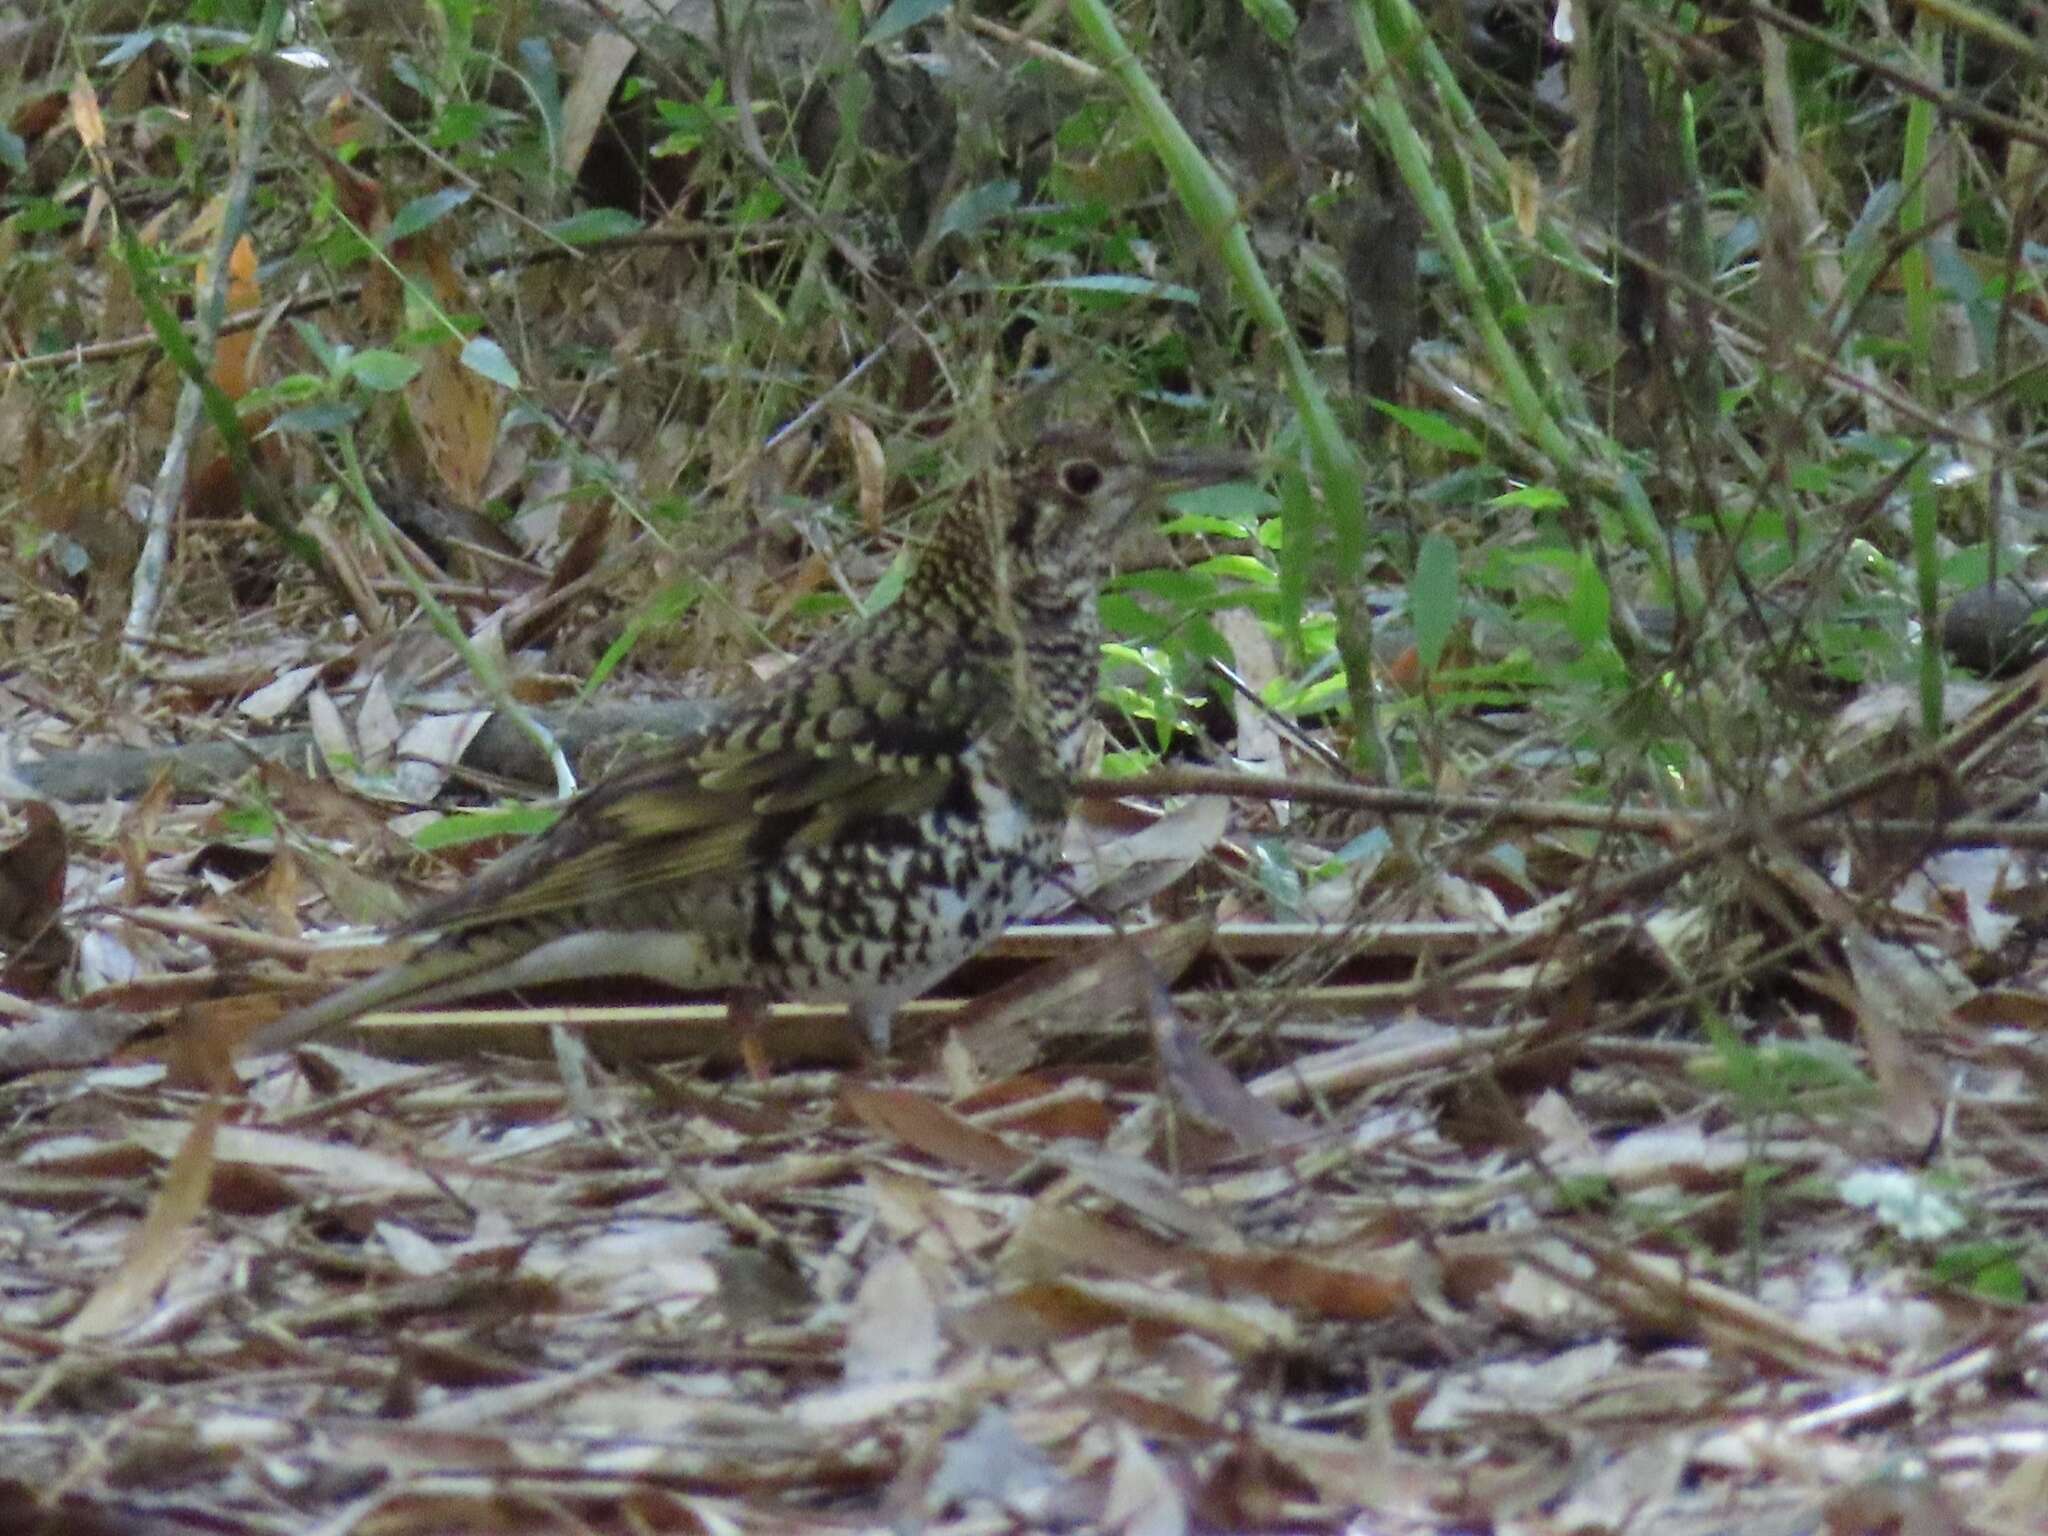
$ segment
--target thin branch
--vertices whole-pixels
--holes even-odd
[[[172,523],[183,498],[191,449],[204,409],[205,392],[202,382],[188,378],[181,388],[169,441],[152,489],[146,516],[144,544],[137,562],[122,645],[129,657],[138,656],[157,626],[168,569]],[[224,199],[220,226],[211,256],[206,289],[199,302],[195,328],[195,351],[209,368],[227,301],[232,254],[248,223],[248,212],[259,153],[269,128],[269,94],[259,70],[250,69],[245,80],[235,163]],[[267,12],[260,30],[275,38],[275,22]]]

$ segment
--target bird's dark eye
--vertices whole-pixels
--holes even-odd
[[[1088,460],[1073,460],[1062,465],[1059,472],[1060,484],[1070,494],[1077,497],[1086,497],[1094,493],[1103,483],[1103,472],[1099,466]]]

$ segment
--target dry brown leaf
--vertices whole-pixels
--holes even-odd
[[[482,489],[498,439],[504,394],[502,387],[461,362],[463,344],[451,337],[415,354],[421,370],[404,386],[403,397],[415,423],[427,461],[452,500],[465,509],[481,506]],[[435,233],[431,230],[413,238],[422,242]]]
[[[355,775],[360,765],[360,757],[352,736],[339,708],[324,687],[316,687],[307,697],[308,722],[324,766],[331,777],[341,782],[347,782]]]
[[[257,877],[254,893],[269,932],[292,938],[301,937],[304,931],[298,913],[301,886],[299,861],[288,844],[280,843],[264,871]]]
[[[60,923],[69,858],[65,830],[55,811],[44,801],[30,801],[25,808],[27,827],[21,839],[0,852],[0,971],[0,989],[25,998],[48,997],[74,954],[73,942]]]
[[[359,701],[354,724],[354,734],[361,755],[360,766],[366,774],[388,775],[392,766],[393,751],[405,729],[381,670],[371,675]]]
[[[553,597],[595,569],[609,537],[612,521],[612,503],[598,500],[582,508],[570,538],[543,588],[522,594],[505,607],[504,628],[508,646],[515,651],[537,645],[567,620],[572,608],[561,604],[549,604]]]
[[[250,360],[258,332],[251,328],[223,334],[216,343],[211,371],[212,378],[229,400],[240,400],[251,389]],[[253,245],[246,232],[236,242],[230,254],[226,309],[230,314],[255,308],[262,300]],[[208,279],[202,266],[195,279],[202,290]]]
[[[1065,1143],[1050,1146],[1041,1153],[1041,1161],[1063,1169],[1071,1178],[1111,1199],[1157,1227],[1214,1249],[1242,1248],[1242,1239],[1226,1217],[1189,1198],[1172,1175],[1137,1157],[1114,1150],[1101,1151],[1084,1145]]]
[[[117,1269],[100,1284],[62,1331],[68,1340],[97,1339],[120,1329],[138,1315],[184,1254],[195,1235],[190,1227],[204,1206],[214,1169],[216,1134],[226,1108],[223,1099],[209,1099],[189,1124],[174,1128],[175,1147],[162,1184]]]
[[[1050,1280],[1075,1272],[1095,1272],[1135,1279],[1153,1278],[1182,1267],[1187,1261],[1186,1250],[1166,1243],[1121,1223],[1113,1223],[1069,1205],[1040,1200],[1034,1202],[1000,1253],[997,1268],[1006,1278],[1022,1280]]]
[[[96,94],[89,79],[82,71],[74,74],[68,99],[72,126],[83,147],[102,165],[107,143],[107,133]]]
[[[1165,986],[1154,982],[1147,999],[1147,1012],[1161,1073],[1177,1104],[1201,1121],[1226,1133],[1242,1151],[1265,1151],[1309,1140],[1314,1130],[1249,1092],[1202,1044],[1174,1006]]]
[[[616,86],[638,50],[636,42],[616,31],[600,27],[584,43],[562,102],[560,141],[556,167],[566,183],[575,182],[603,121]]]
[[[1149,1280],[1198,1267],[1219,1295],[1250,1293],[1307,1316],[1344,1321],[1377,1321],[1412,1305],[1414,1257],[1397,1249],[1343,1265],[1303,1255],[1265,1251],[1215,1251],[1172,1245],[1081,1211],[1037,1201],[1001,1254],[1000,1272],[1016,1278],[1047,1278],[1093,1272],[1130,1280]]]
[[[839,416],[840,426],[852,451],[857,483],[857,506],[863,528],[870,537],[879,537],[884,530],[887,482],[885,457],[878,438],[866,421],[850,411]]]
[[[1062,1280],[1030,1284],[962,1313],[953,1330],[972,1342],[994,1347],[1029,1348],[1117,1324],[1190,1332],[1205,1337],[1236,1354],[1249,1355],[1291,1346],[1298,1332],[1293,1320],[1278,1308],[1256,1298],[1220,1299],[1149,1282],[1070,1276]]]
[[[491,711],[481,710],[457,714],[429,715],[413,722],[396,744],[392,776],[394,795],[405,803],[423,806],[433,803],[471,743],[491,718]]]
[[[1203,917],[1144,930],[1106,942],[1092,939],[974,999],[962,1013],[955,1030],[966,1060],[982,1072],[1017,1070],[1037,1052],[1036,1036],[1058,1021],[1084,1021],[1096,1029],[1123,1012],[1143,1005],[1156,976],[1170,982],[1182,975],[1200,953],[1214,930],[1209,918]]]
[[[1063,852],[1073,872],[1060,890],[1047,893],[1036,910],[1049,914],[1078,897],[1087,897],[1114,910],[1124,910],[1169,888],[1214,851],[1227,829],[1230,801],[1220,796],[1195,796],[1132,833],[1099,817],[1079,816],[1070,823]]]
[[[349,791],[323,779],[310,777],[279,761],[266,760],[258,766],[258,780],[269,799],[296,828],[319,837],[342,839],[359,854],[388,855],[403,846],[384,816]],[[340,734],[346,742],[345,727]]]
[[[1914,1156],[1926,1154],[1941,1131],[1947,1095],[1940,1070],[1927,1056],[1924,1043],[1948,1031],[1950,1010],[1966,993],[1950,985],[1910,948],[1877,940],[1859,925],[1851,925],[1840,937],[1855,986],[1856,1018],[1884,1110],[1882,1121],[1889,1134]]]
[[[912,1147],[945,1164],[994,1179],[1006,1179],[1025,1165],[1026,1157],[1006,1141],[970,1123],[954,1111],[912,1090],[849,1082],[841,1091],[842,1102],[863,1123],[873,1130]]]
[[[1259,695],[1282,675],[1279,654],[1266,625],[1247,608],[1227,608],[1213,617],[1217,630],[1231,648],[1233,671],[1253,696]],[[1280,735],[1271,714],[1253,698],[1235,692],[1231,694],[1236,733],[1231,752],[1237,762],[1251,772],[1280,774],[1285,766]],[[1273,808],[1280,825],[1287,826],[1290,807],[1283,801]]]
[[[30,801],[25,807],[26,830],[19,840],[0,852],[0,946],[11,952],[35,942],[51,929],[62,906],[68,860],[67,841],[63,825],[53,808],[44,801]]]
[[[965,1342],[992,1349],[1040,1350],[1058,1342],[1092,1333],[1122,1322],[1125,1316],[1117,1307],[1060,1281],[1049,1280],[1030,1283],[962,1309],[953,1316],[949,1331]]]
[[[1118,1124],[1104,1091],[1087,1080],[1060,1085],[1029,1074],[1002,1080],[961,1098],[955,1107],[990,1129],[1028,1134],[1049,1141],[1070,1139],[1099,1145],[1107,1140]]]
[[[868,1270],[854,1296],[848,1316],[842,1357],[845,1379],[849,1385],[928,1380],[936,1375],[945,1348],[937,1306],[931,1286],[915,1261],[902,1251],[890,1251]]]
[[[124,871],[123,900],[132,907],[144,905],[148,899],[145,875],[148,864],[155,855],[158,830],[174,794],[174,777],[168,770],[160,770],[142,796],[123,813],[115,836]]]
[[[147,1025],[144,1016],[106,1008],[80,1009],[38,1007],[25,1023],[16,1023],[0,1029],[0,1079],[62,1067],[74,1067],[102,1062]]]
[[[220,1129],[208,1154],[223,1164],[238,1163],[308,1174],[324,1180],[330,1188],[355,1194],[431,1194],[444,1186],[401,1158],[314,1138],[254,1127],[230,1125]],[[187,1127],[172,1121],[140,1121],[128,1127],[128,1134],[139,1144],[161,1156],[171,1157],[183,1143]],[[470,1178],[488,1176],[472,1168]]]
[[[1199,1261],[1219,1292],[1248,1291],[1303,1315],[1339,1321],[1380,1321],[1414,1305],[1407,1259],[1389,1254],[1385,1273],[1374,1273],[1364,1267],[1338,1266],[1295,1254],[1256,1252],[1201,1255]]]
[[[1011,1223],[981,1202],[972,1203],[936,1184],[887,1167],[875,1166],[864,1169],[864,1179],[873,1196],[876,1215],[884,1230],[915,1245],[915,1251],[938,1263],[981,1251],[987,1245],[1002,1241]]]
[[[1116,1427],[1116,1446],[1103,1515],[1105,1524],[1127,1536],[1184,1536],[1189,1529],[1189,1510],[1177,1479],[1132,1428],[1121,1424]]]

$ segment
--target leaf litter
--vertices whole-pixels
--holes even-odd
[[[1690,879],[1573,830],[1403,828],[1214,794],[1091,801],[1069,837],[1070,878],[1039,916],[908,1016],[887,1077],[861,1077],[830,1010],[776,1009],[765,1036],[775,1076],[740,1080],[718,1006],[593,987],[527,1006],[381,1018],[292,1057],[236,1062],[235,1043],[299,992],[378,961],[357,935],[474,870],[506,835],[423,851],[407,813],[471,790],[489,703],[393,621],[400,567],[333,517],[314,523],[337,593],[276,582],[234,603],[234,510],[190,542],[154,654],[123,682],[92,666],[92,616],[7,580],[0,602],[21,659],[0,676],[0,1012],[0,1531],[269,1532],[997,1530],[1487,1532],[2038,1531],[2048,1488],[2040,1399],[2044,976],[2025,944],[2035,866],[2018,848],[1950,849],[1899,878],[1844,819],[1795,860],[1786,823]],[[659,562],[604,502],[573,508],[571,469],[504,425],[503,368],[443,339],[393,402],[414,417],[418,476],[462,505],[526,484],[532,549],[455,516],[444,570],[411,530],[412,552],[528,705],[574,693],[628,624],[606,582]],[[53,809],[14,779],[52,757],[258,729],[304,732],[290,760]],[[1259,704],[1276,673],[1271,634],[1232,609],[1219,634],[1242,681],[1219,747],[1265,777],[1327,767]],[[799,561],[749,543],[731,585],[773,625],[891,555],[807,526]],[[1525,800],[1556,788],[1554,741],[1497,754],[1456,727],[1439,788]],[[881,437],[853,402],[832,413],[859,537],[874,542],[894,514]],[[456,312],[483,307],[435,224],[393,240],[395,260]],[[1837,712],[1834,751],[1878,758],[1912,701],[1877,688]],[[710,443],[720,473],[794,492],[804,459],[760,465],[751,439]],[[336,186],[367,230],[391,228],[386,189],[336,162]],[[593,282],[619,349],[661,315]],[[665,680],[736,676],[717,639],[694,639]],[[662,449],[629,402],[593,434]],[[711,633],[756,627],[691,587]],[[1717,834],[1672,821],[1667,862]],[[62,935],[46,994],[21,967]],[[1595,910],[1586,893],[1643,869],[1641,884]],[[2040,749],[2022,740],[1998,766],[2023,781]],[[1783,969],[1748,969],[1770,941],[1797,944]],[[547,635],[583,663],[571,673],[531,649]],[[264,356],[232,349],[238,398]],[[381,271],[363,309],[401,305]],[[89,94],[71,110],[104,141]]]

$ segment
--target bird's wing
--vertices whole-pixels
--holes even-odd
[[[794,850],[860,836],[861,826],[914,819],[956,793],[960,751],[1008,707],[1007,667],[959,648],[947,656],[907,643],[849,662],[860,648],[837,646],[793,665],[767,694],[735,710],[727,719],[602,781],[572,801],[550,831],[495,865],[466,887],[412,915],[404,931],[452,934],[588,907],[657,887],[736,878]]]

